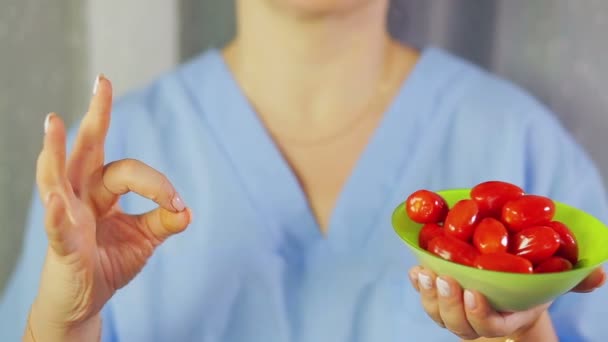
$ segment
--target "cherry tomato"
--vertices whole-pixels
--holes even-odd
[[[498,181],[488,181],[479,184],[472,188],[470,194],[471,198],[477,203],[480,211],[480,215],[484,217],[491,217],[500,218],[502,207],[509,201],[522,197],[524,193],[523,189],[515,185],[506,182]]]
[[[444,199],[439,194],[426,190],[418,190],[410,195],[407,199],[405,205],[408,216],[414,221],[418,223],[437,223],[443,221],[448,211],[448,206]]]
[[[572,265],[576,265],[578,261],[578,245],[575,237],[571,230],[563,223],[558,221],[553,221],[546,224],[548,226],[552,228],[557,232],[560,237],[560,246],[556,252],[556,256],[560,256],[568,260]]]
[[[437,224],[433,223],[425,224],[419,233],[419,244],[422,249],[427,249],[428,243],[436,237],[441,236],[444,234],[443,228]]]
[[[504,225],[499,221],[491,217],[487,217],[480,222],[475,229],[473,237],[473,244],[477,249],[477,250],[483,254],[487,254],[501,252],[507,252],[509,234]]]
[[[475,260],[474,266],[480,269],[516,273],[533,273],[533,266],[531,262],[524,258],[504,252],[497,252],[499,253],[485,254],[480,254]]]
[[[502,221],[507,224],[508,228],[515,232],[519,231],[526,227],[542,225],[550,222],[554,216],[555,210],[555,205],[552,200],[544,196],[530,195],[525,195],[517,199],[509,201],[503,206],[502,213]]]
[[[474,232],[479,210],[475,201],[469,199],[465,199],[457,202],[451,210],[447,214],[444,225],[446,234],[464,241],[469,241]]]
[[[449,236],[443,235],[435,238],[428,243],[428,251],[446,260],[465,265],[472,266],[476,257],[479,254],[473,246],[461,240]]]
[[[515,234],[510,242],[511,252],[516,255],[526,258],[536,265],[550,257],[556,252],[560,245],[560,237],[552,228],[544,226],[533,226],[535,227],[526,228]]]
[[[560,272],[569,270],[573,267],[571,262],[564,258],[554,256],[547,259],[534,268],[534,273],[545,273]]]

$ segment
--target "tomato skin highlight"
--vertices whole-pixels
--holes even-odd
[[[576,265],[578,262],[578,244],[576,239],[574,235],[570,229],[563,223],[558,221],[553,221],[547,224],[547,225],[556,231],[560,237],[560,246],[556,252],[556,256],[562,257],[568,260],[572,265]]]
[[[534,268],[534,273],[550,273],[567,271],[573,269],[572,263],[567,259],[560,257],[554,256],[549,258],[542,262]]]
[[[509,235],[505,226],[499,221],[490,217],[486,217],[477,226],[473,235],[473,244],[481,254],[488,254],[508,251]]]
[[[465,199],[457,202],[448,213],[445,220],[444,227],[446,235],[465,241],[469,241],[471,238],[475,230],[475,226],[478,220],[479,210],[476,202],[470,199]]]
[[[560,245],[560,237],[552,228],[545,226],[537,226],[524,229],[514,235],[511,241],[511,253],[526,258],[536,265],[550,257],[556,252]]]
[[[478,254],[479,254],[475,248],[466,242],[446,235],[435,238],[428,243],[428,251],[446,260],[469,266],[473,266],[475,260]]]
[[[480,269],[504,272],[519,273],[533,273],[533,266],[531,262],[525,258],[504,252],[498,252],[500,253],[485,254],[481,254],[476,258],[474,266]]]
[[[501,219],[512,232],[517,232],[527,227],[543,225],[548,223],[552,220],[555,213],[555,205],[552,200],[544,196],[530,195],[525,195],[517,199],[509,201],[503,206],[502,211]]]
[[[427,223],[438,223],[444,220],[448,212],[448,206],[445,200],[437,193],[427,190],[422,189],[411,194],[406,200],[405,207],[408,217],[415,222],[424,224]]]
[[[470,190],[470,196],[478,205],[481,217],[489,217],[500,218],[503,206],[509,201],[517,199],[524,195],[524,190],[513,184],[500,181],[489,181],[478,184]]]

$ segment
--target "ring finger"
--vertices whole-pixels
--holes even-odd
[[[469,323],[465,312],[463,298],[463,291],[459,284],[452,279],[447,277],[436,277],[436,284],[438,296],[438,305],[441,318],[447,328],[456,335],[466,340],[479,338],[479,336]]]

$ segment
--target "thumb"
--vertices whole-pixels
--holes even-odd
[[[156,209],[146,213],[136,216],[136,222],[138,222],[139,228],[153,237],[158,243],[162,242],[172,235],[179,233],[185,230],[192,220],[192,211],[188,208],[180,212],[173,212],[160,207]]]

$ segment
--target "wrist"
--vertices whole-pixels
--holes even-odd
[[[101,335],[101,315],[97,314],[81,321],[70,323],[56,321],[53,316],[43,310],[35,302],[32,306],[29,314],[25,334],[31,341],[40,342],[50,342],[59,341],[63,342],[80,341],[100,341]]]

